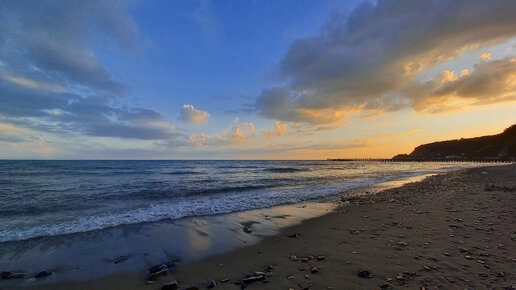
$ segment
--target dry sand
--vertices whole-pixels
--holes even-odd
[[[515,289],[516,285],[516,192],[495,188],[486,192],[486,184],[516,188],[516,165],[482,168],[468,169],[430,177],[423,181],[407,184],[402,187],[383,191],[375,195],[345,201],[337,211],[285,229],[279,235],[266,238],[257,244],[187,265],[179,264],[173,273],[157,278],[150,286],[143,283],[144,273],[118,275],[81,283],[63,283],[47,287],[63,289],[161,289],[162,285],[176,279],[182,289],[193,286],[204,290],[211,279],[217,282],[215,289],[241,289],[236,283],[255,271],[269,272],[265,280],[247,284],[246,289],[377,289],[381,288],[404,289],[465,289]],[[369,270],[370,277],[358,277],[361,270]],[[297,261],[292,261],[292,256],[297,256]],[[222,284],[222,279],[230,279]]]

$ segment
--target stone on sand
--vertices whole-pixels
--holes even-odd
[[[179,285],[177,281],[178,280],[174,280],[174,281],[168,283],[162,286],[161,290],[172,290],[179,289]]]
[[[369,278],[371,274],[369,270],[364,269],[359,271],[358,270],[357,274],[359,277],[364,278]]]
[[[43,278],[49,276],[53,274],[54,273],[46,271],[42,271],[38,273],[35,276],[36,279]]]

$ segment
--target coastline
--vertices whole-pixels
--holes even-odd
[[[37,288],[42,285],[76,281],[89,281],[112,275],[118,275],[125,272],[139,274],[144,281],[144,272],[152,266],[180,257],[181,265],[202,260],[215,255],[225,253],[260,242],[265,237],[275,235],[282,229],[328,213],[337,207],[340,200],[337,194],[306,201],[217,215],[197,216],[118,226],[98,230],[62,235],[55,235],[18,241],[11,241],[0,243],[0,270],[23,273],[23,279],[0,279],[0,286],[12,288],[27,287]],[[422,172],[422,174],[404,175],[378,183],[355,187],[342,191],[340,195],[351,196],[372,194],[386,188],[394,187],[412,181],[420,180],[429,175],[436,174],[431,172]],[[33,277],[42,270],[53,274],[40,280]],[[255,231],[250,235],[242,230],[246,225]]]
[[[276,235],[265,237],[257,243],[199,261],[177,265],[169,275],[157,278],[151,285],[144,284],[145,273],[127,272],[81,282],[61,282],[53,284],[24,285],[29,288],[48,289],[159,289],[168,282],[177,280],[181,289],[192,286],[203,289],[211,279],[217,282],[216,289],[239,289],[235,283],[254,271],[264,271],[264,267],[271,265],[270,276],[266,278],[267,284],[259,281],[246,285],[251,289],[315,289],[374,288],[427,287],[438,286],[447,288],[482,287],[502,287],[513,286],[516,282],[514,275],[516,257],[511,257],[516,251],[514,226],[516,218],[512,205],[516,204],[516,193],[501,190],[485,191],[484,186],[488,184],[516,187],[516,165],[466,169],[428,177],[424,181],[409,183],[401,187],[388,189],[376,194],[346,199],[337,210],[283,229]],[[302,262],[302,257],[325,256],[321,261],[313,260]],[[365,278],[356,275],[359,270],[368,270],[371,275]],[[293,255],[298,256],[298,261],[290,260]],[[300,234],[293,238],[288,238],[294,234]],[[224,279],[230,280],[221,284]]]

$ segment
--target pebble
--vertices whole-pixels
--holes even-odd
[[[5,280],[10,279],[20,279],[25,277],[25,273],[15,273],[7,271],[5,271],[0,274],[0,277]]]
[[[246,226],[243,228],[243,232],[245,233],[249,233],[247,234],[252,233],[253,230],[250,228]]]
[[[172,290],[179,289],[179,285],[177,281],[178,280],[175,280],[166,284],[161,287],[161,290]]]
[[[265,275],[259,275],[257,276],[250,276],[246,278],[242,279],[242,283],[248,284],[249,283],[257,281],[261,281],[265,279]]]
[[[315,273],[319,272],[320,269],[318,267],[314,266],[312,266],[311,269],[311,273]]]
[[[156,275],[166,274],[168,271],[168,266],[165,264],[160,264],[155,266],[154,266],[149,269],[149,273],[151,277],[158,276]]]
[[[129,260],[131,256],[119,256],[119,257],[112,260],[114,265],[115,264],[116,264],[124,262]]]
[[[298,260],[297,256],[293,255],[289,258],[293,261],[298,261]]]
[[[325,260],[325,256],[321,255],[320,255],[316,257],[316,260],[319,261]]]
[[[53,274],[52,272],[42,271],[38,273],[35,276],[36,279],[43,278],[49,276]]]
[[[362,278],[369,278],[371,274],[369,270],[363,269],[365,270],[361,270],[357,272],[357,275]]]
[[[208,282],[207,287],[208,288],[215,288],[217,284],[216,283],[214,280],[212,280]]]

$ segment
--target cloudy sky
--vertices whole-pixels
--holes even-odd
[[[330,157],[391,157],[399,153],[410,153],[415,146],[433,141],[498,133],[516,121],[516,0],[423,1],[403,0],[368,1],[144,1],[104,0],[78,1],[0,0],[0,158],[47,159],[324,159]]]

